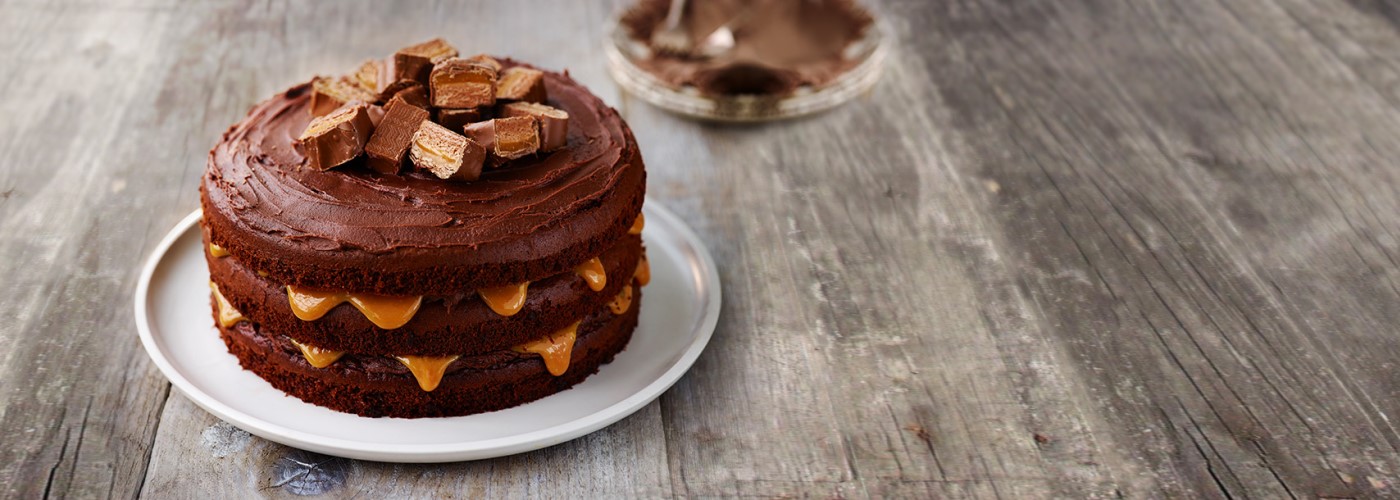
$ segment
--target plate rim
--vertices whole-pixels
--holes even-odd
[[[611,425],[634,413],[662,395],[688,372],[713,336],[720,312],[722,296],[717,268],[712,256],[697,234],[678,215],[647,195],[642,210],[653,220],[662,219],[694,253],[690,272],[695,279],[691,286],[703,300],[699,317],[689,328],[696,337],[670,367],[653,381],[620,401],[578,419],[512,436],[462,442],[423,444],[383,444],[326,437],[282,426],[245,413],[200,390],[175,367],[156,343],[151,326],[149,293],[153,276],[172,246],[202,218],[202,211],[198,208],[179,221],[162,239],[145,261],[137,284],[134,303],[135,319],[139,337],[148,357],[173,386],[199,407],[219,418],[257,436],[289,446],[331,455],[357,459],[411,463],[429,463],[474,460],[511,455],[548,447],[578,438]]]

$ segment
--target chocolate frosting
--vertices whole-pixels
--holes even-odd
[[[645,183],[643,165],[630,131],[614,110],[564,74],[545,72],[549,104],[569,112],[571,119],[566,149],[527,157],[484,172],[475,182],[444,182],[425,173],[381,174],[363,166],[363,158],[325,173],[307,168],[304,152],[296,139],[309,122],[310,86],[301,84],[254,107],[246,118],[233,126],[211,152],[202,187],[206,221],[217,244],[281,282],[322,288],[407,294],[456,291],[536,279],[561,272],[596,255],[624,232],[639,210]],[[437,278],[425,279],[422,271],[433,271]]]

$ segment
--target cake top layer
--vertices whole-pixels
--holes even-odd
[[[569,113],[570,121],[564,147],[499,163],[470,182],[446,181],[420,170],[383,174],[369,167],[362,156],[332,170],[309,169],[306,149],[298,140],[311,121],[312,84],[301,84],[254,107],[247,117],[229,129],[211,153],[203,185],[206,219],[216,241],[236,255],[287,283],[326,288],[402,293],[420,293],[457,286],[483,286],[535,279],[565,270],[590,258],[624,232],[639,209],[644,188],[644,171],[633,137],[616,112],[565,74],[544,72],[549,105]],[[425,271],[441,271],[441,278],[410,275]],[[503,59],[506,68],[524,65]]]

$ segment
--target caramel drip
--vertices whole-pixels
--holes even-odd
[[[435,390],[440,383],[449,365],[459,357],[455,355],[443,357],[421,356],[405,356],[394,356],[413,373],[421,389],[427,392]]]
[[[591,289],[596,292],[603,290],[606,286],[607,278],[606,272],[600,259],[595,257],[573,269],[577,275],[583,278]]]
[[[219,307],[218,320],[220,326],[227,328],[241,321],[247,321],[247,318],[234,308],[231,304],[221,293],[218,287],[214,282],[210,281],[209,284],[212,293]]]
[[[314,290],[288,285],[288,297],[293,312],[300,319],[307,321],[319,319],[340,304],[348,301],[363,313],[367,319],[382,329],[397,329],[412,319],[421,305],[422,296],[396,296]]]
[[[629,234],[633,235],[637,235],[642,233],[645,223],[644,214],[638,214],[638,215],[628,232]]]
[[[517,284],[498,287],[478,289],[478,291],[482,298],[493,311],[503,316],[511,316],[519,312],[525,303],[529,281]]]
[[[559,376],[567,371],[580,322],[575,322],[569,326],[543,338],[523,344],[514,348],[517,352],[537,354],[541,356],[549,372],[555,376]]]
[[[265,271],[259,270],[260,271],[256,271],[257,275],[261,277],[268,277],[269,275],[270,274]]]
[[[288,338],[302,353],[307,362],[316,368],[324,368],[330,365],[343,356],[344,351],[338,351],[326,349],[308,344],[304,344],[288,337]]]
[[[292,310],[297,317],[305,321],[312,321],[320,318],[349,297],[344,292],[330,292],[302,289],[292,285],[287,285],[288,295]]]
[[[644,251],[636,269],[634,276],[639,286],[644,286],[648,284],[651,278],[649,262]]]
[[[349,298],[350,303],[358,309],[373,323],[383,329],[395,329],[402,326],[412,319],[422,304],[422,296],[414,296],[410,297],[366,294],[351,294]]]
[[[624,313],[629,309],[632,302],[632,295],[633,291],[631,285],[625,285],[618,295],[607,305],[613,314],[620,315]]]
[[[228,251],[222,247],[211,242],[208,246],[210,255],[216,258],[221,258],[230,255]]]

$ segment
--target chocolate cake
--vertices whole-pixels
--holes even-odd
[[[513,60],[482,55],[463,58],[443,40],[432,40],[367,63],[346,76],[313,79],[258,104],[213,147],[201,186],[204,237],[211,282],[213,317],[224,342],[244,367],[281,390],[310,403],[367,416],[436,417],[492,411],[539,399],[578,384],[625,348],[637,323],[642,290],[650,276],[640,235],[646,172],[634,137],[618,113],[565,74],[544,71]]]

